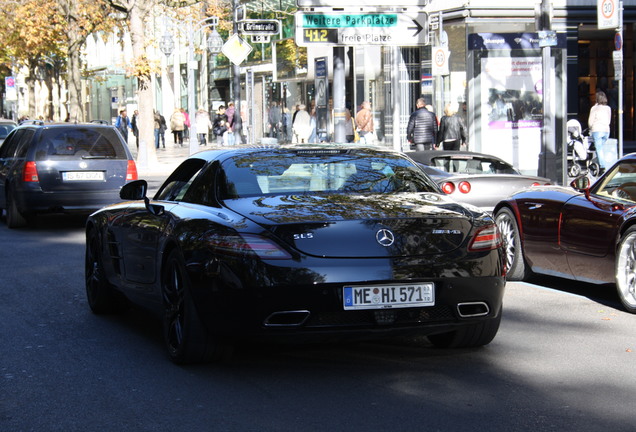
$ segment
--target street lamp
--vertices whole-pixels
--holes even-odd
[[[220,35],[215,27],[210,34],[207,39],[207,47],[211,54],[214,56],[218,55],[221,52],[224,42]]]
[[[194,55],[194,36],[196,32],[199,32],[207,28],[213,28],[206,41],[207,47],[211,54],[215,56],[220,53],[224,42],[216,30],[218,23],[218,17],[209,17],[194,23],[192,19],[188,19],[188,40],[189,44],[188,55],[188,110],[192,119],[190,127],[190,137],[189,142],[190,154],[196,153],[199,149],[197,136],[195,116],[196,110],[196,101],[194,77],[194,71],[198,65]],[[168,57],[174,49],[174,41],[172,35],[166,32],[162,37],[160,43],[160,50]]]
[[[171,34],[170,35],[167,31],[164,34],[161,38],[159,45],[160,49],[165,56],[168,57],[171,55],[174,50],[175,46],[173,38]]]

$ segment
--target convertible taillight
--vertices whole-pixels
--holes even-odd
[[[444,193],[449,195],[453,193],[455,189],[455,185],[451,182],[444,182],[443,184],[442,182],[441,188]]]
[[[126,181],[130,181],[137,180],[138,178],[138,174],[136,166],[134,160],[128,160],[126,177]]]
[[[251,234],[217,235],[215,234],[208,237],[208,243],[216,250],[224,254],[237,255],[255,254],[262,259],[290,259],[291,255],[272,241],[264,237]]]
[[[25,165],[23,171],[23,182],[38,182],[39,180],[36,164],[34,161],[28,161]]]
[[[502,245],[502,237],[496,225],[492,224],[493,225],[488,225],[479,229],[471,241],[468,247],[469,251],[479,251],[496,249]]]
[[[463,181],[458,184],[458,189],[461,193],[465,194],[469,193],[471,190],[471,184],[467,181]]]

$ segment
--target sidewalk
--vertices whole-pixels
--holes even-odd
[[[138,159],[138,151],[133,138],[128,146],[137,164],[138,174],[140,178],[151,175],[168,175],[174,171],[178,165],[190,155],[189,140],[184,140],[183,146],[176,146],[171,142],[166,141],[166,148],[161,147],[155,150],[157,158],[157,162],[152,162],[148,161],[148,166],[144,167],[141,166]],[[212,147],[209,145],[206,147],[199,147],[199,150],[208,149]]]

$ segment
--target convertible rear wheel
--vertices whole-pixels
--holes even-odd
[[[632,227],[626,231],[619,243],[616,264],[616,282],[617,290],[620,299],[625,308],[631,313],[636,313],[636,227]]]
[[[198,315],[191,293],[191,289],[183,258],[177,250],[172,250],[168,256],[162,272],[162,293],[165,311],[163,320],[164,332],[164,337],[170,359],[175,363],[180,364],[198,363],[219,360],[228,356],[230,352],[229,347],[216,343],[209,332],[202,323]]]
[[[435,347],[442,348],[465,348],[476,347],[486,345],[492,341],[498,332],[501,320],[501,309],[497,317],[476,323],[465,325],[455,330],[450,332],[432,335],[427,336],[429,340]]]
[[[87,298],[89,306],[95,314],[109,314],[122,312],[125,306],[126,302],[122,295],[111,286],[106,279],[104,272],[99,238],[96,230],[92,229],[88,234],[85,258],[85,282]]]
[[[495,221],[504,239],[506,274],[507,280],[524,280],[528,275],[526,268],[521,245],[519,230],[515,217],[511,210],[503,208],[496,214]]]

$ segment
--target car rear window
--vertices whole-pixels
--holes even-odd
[[[127,159],[127,155],[124,149],[124,145],[114,129],[105,127],[88,127],[75,126],[66,128],[48,128],[43,130],[40,139],[35,155],[35,160],[67,159],[72,158],[99,159]]]
[[[223,198],[233,198],[274,194],[297,194],[321,192],[328,193],[352,193],[357,194],[374,193],[423,192],[438,192],[437,185],[426,176],[422,170],[406,159],[395,155],[358,152],[301,151],[297,152],[263,153],[256,155],[240,155],[225,161],[222,165],[225,178],[225,189],[222,193]]]

